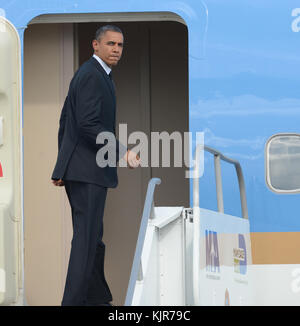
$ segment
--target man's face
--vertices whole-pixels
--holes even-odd
[[[121,57],[123,49],[123,36],[121,33],[112,31],[107,31],[101,38],[100,40],[93,40],[93,43],[94,53],[104,61],[107,65],[111,67],[117,65],[117,64]]]

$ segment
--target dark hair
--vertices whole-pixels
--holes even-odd
[[[123,34],[120,28],[114,25],[106,25],[104,26],[103,26],[98,29],[97,30],[95,34],[95,39],[99,41],[102,37],[107,31],[111,31],[121,33],[123,36]]]

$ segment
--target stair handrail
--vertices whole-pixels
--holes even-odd
[[[195,164],[193,174],[193,222],[194,226],[193,243],[193,287],[194,305],[200,305],[199,287],[200,283],[199,279],[200,263],[200,217],[199,194],[200,165],[201,151],[207,151],[214,155],[216,186],[218,206],[218,211],[224,214],[223,196],[220,161],[223,160],[235,166],[239,184],[242,213],[243,218],[248,219],[248,212],[244,179],[241,167],[239,162],[225,156],[220,152],[210,147],[197,143],[195,153]]]
[[[137,280],[142,282],[143,278],[143,274],[141,260],[143,245],[144,244],[148,220],[155,218],[154,205],[154,195],[155,187],[161,183],[161,179],[157,178],[153,178],[149,181],[144,206],[143,213],[140,225],[140,229],[136,245],[135,253],[133,262],[131,272],[130,278],[125,301],[124,305],[127,306],[131,305],[133,297],[135,285]]]
[[[204,150],[209,152],[214,155],[215,164],[216,186],[217,190],[218,208],[219,212],[224,213],[223,197],[222,184],[221,176],[220,159],[234,165],[235,167],[238,179],[240,194],[241,205],[242,213],[242,217],[248,219],[248,212],[246,196],[245,184],[242,169],[240,163],[236,160],[230,158],[224,155],[219,151],[207,146],[204,146]]]

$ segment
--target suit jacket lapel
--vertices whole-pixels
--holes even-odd
[[[111,92],[114,102],[115,104],[115,94],[113,86],[112,81],[109,76],[108,76],[106,72],[98,61],[93,57],[90,58],[90,59],[93,64],[104,76],[104,78]]]

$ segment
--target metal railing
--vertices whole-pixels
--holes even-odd
[[[218,205],[218,212],[224,213],[223,193],[222,186],[221,168],[220,161],[221,160],[225,161],[231,164],[235,165],[235,167],[238,179],[240,194],[241,205],[242,213],[242,217],[248,219],[248,212],[245,187],[244,179],[241,167],[239,162],[223,155],[223,154],[216,150],[207,146],[204,146],[204,150],[209,152],[214,155],[215,174],[216,182],[217,201]],[[199,167],[199,161],[198,164]]]
[[[148,220],[155,217],[154,212],[154,195],[155,187],[161,183],[161,180],[158,178],[153,178],[149,181],[148,185],[146,197],[141,221],[139,234],[138,236],[134,258],[132,266],[130,278],[124,305],[127,306],[131,305],[133,297],[136,280],[140,281],[143,280],[143,273],[141,261],[142,252],[147,228]]]
[[[241,167],[238,161],[228,158],[218,151],[212,148],[199,144],[196,146],[195,159],[195,165],[193,179],[193,226],[194,230],[193,235],[193,283],[194,305],[200,305],[199,286],[200,256],[200,218],[199,195],[199,185],[200,173],[199,169],[200,165],[201,151],[207,151],[214,155],[215,174],[216,182],[216,187],[218,207],[218,212],[224,213],[223,193],[222,186],[221,172],[220,159],[235,165],[236,171],[238,178],[240,194],[242,213],[243,218],[248,219],[248,212],[244,179]]]

